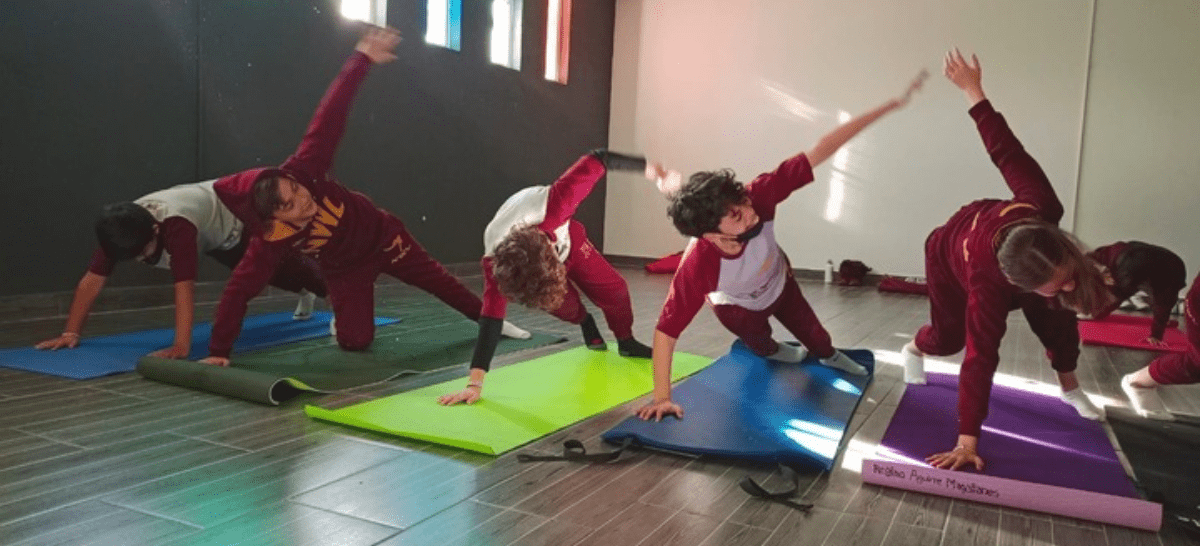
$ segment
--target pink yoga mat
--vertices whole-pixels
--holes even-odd
[[[1148,336],[1152,319],[1147,317],[1113,314],[1102,320],[1080,320],[1078,326],[1081,340],[1084,344],[1095,345],[1104,345],[1163,352],[1185,352],[1188,347],[1187,337],[1176,327],[1178,322],[1174,320],[1169,321],[1163,341],[1167,344],[1166,348],[1153,346],[1144,341]]]
[[[974,501],[1043,512],[1155,531],[1161,526],[1162,506],[1140,498],[1118,459],[1114,449],[1100,423],[1083,419],[1068,405],[1056,397],[999,385],[994,386],[978,450],[985,461],[984,472],[938,470],[923,462],[928,455],[953,448],[957,434],[957,375],[928,374],[927,385],[908,385],[875,456],[863,460],[862,475],[865,482]]]

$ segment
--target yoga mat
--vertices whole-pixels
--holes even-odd
[[[1165,422],[1141,418],[1128,409],[1109,407],[1108,419],[1120,447],[1133,469],[1139,487],[1148,498],[1163,504],[1165,524],[1179,528],[1200,542],[1200,460],[1196,456],[1200,451],[1200,417],[1176,415],[1176,422]]]
[[[1189,346],[1186,335],[1177,328],[1178,321],[1171,320],[1164,332],[1163,341],[1168,345],[1164,347],[1153,346],[1143,341],[1148,337],[1152,319],[1147,317],[1113,314],[1102,320],[1079,320],[1078,325],[1081,340],[1084,344],[1095,345],[1105,345],[1164,352],[1185,352]]]
[[[957,440],[958,376],[930,373],[926,385],[908,385],[875,456],[863,459],[863,481],[944,496],[1056,514],[1156,531],[1161,523],[1161,506],[1139,498],[1100,422],[1083,419],[1073,408],[1057,397],[994,384],[987,417],[979,441],[979,453],[985,463],[984,471],[935,469],[924,462],[928,455],[953,448]]]
[[[0,366],[75,379],[86,379],[133,371],[139,359],[150,352],[170,346],[174,340],[174,328],[84,338],[77,348],[48,351],[25,347],[0,350]],[[314,312],[310,319],[302,321],[292,320],[292,311],[250,316],[244,320],[242,332],[234,347],[234,352],[242,352],[329,335],[328,325],[331,315],[326,312]],[[211,332],[211,323],[203,323],[194,327],[192,337],[192,352],[188,358],[197,359],[206,356]],[[401,319],[376,317],[376,325],[385,325],[397,322]]]
[[[715,361],[712,365],[673,389],[671,398],[683,407],[684,419],[667,418],[657,422],[631,417],[602,435],[604,440],[615,444],[631,436],[640,445],[679,452],[749,460],[767,461],[827,470],[832,467],[850,419],[872,377],[854,375],[820,365],[814,356],[800,363],[779,363],[755,355],[740,341],[736,341],[728,354]],[[875,356],[868,350],[842,350],[846,355],[873,371]]]
[[[150,379],[266,404],[277,404],[301,391],[332,392],[390,380],[402,375],[433,370],[470,361],[479,330],[477,323],[460,318],[444,324],[412,328],[403,323],[379,328],[369,350],[352,352],[343,350],[330,340],[279,347],[256,353],[234,356],[229,367],[213,366],[190,361],[143,358],[138,365],[138,372]],[[502,338],[495,353],[500,354],[561,342],[564,337],[534,333],[532,338],[525,340]]]
[[[614,348],[607,351],[592,351],[582,346],[570,350],[499,368],[488,373],[481,400],[472,405],[441,406],[435,401],[438,396],[461,390],[466,381],[458,379],[400,394],[335,410],[306,405],[305,412],[314,418],[493,455],[498,455],[550,433],[650,392],[653,386],[650,360],[620,357]],[[672,378],[686,376],[708,365],[708,358],[676,352]]]

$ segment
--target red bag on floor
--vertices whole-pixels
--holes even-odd
[[[678,268],[682,258],[683,251],[666,256],[645,266],[646,271],[650,273],[659,273],[663,274],[674,273]]]

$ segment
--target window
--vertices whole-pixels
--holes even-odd
[[[520,71],[521,55],[522,13],[523,0],[492,0],[491,18],[492,24],[490,39],[490,56],[491,62]]]
[[[461,0],[427,0],[427,25],[425,39],[427,43],[444,47],[457,51],[461,51]]]
[[[570,38],[571,0],[548,0],[549,5],[547,21],[545,79],[563,84],[567,84]]]
[[[350,19],[362,21],[379,26],[387,26],[386,19],[386,0],[341,0],[340,12],[342,16]]]

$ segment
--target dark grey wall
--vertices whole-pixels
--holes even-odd
[[[99,204],[132,198],[176,183],[208,179],[255,166],[278,164],[294,150],[321,95],[353,48],[361,28],[337,15],[336,0],[272,1],[80,0],[68,10],[46,2],[6,1],[0,60],[7,68],[0,77],[0,173],[9,192],[0,221],[4,233],[22,234],[23,243],[0,245],[0,295],[71,289],[92,252],[91,220]],[[524,186],[549,183],[582,153],[607,142],[614,6],[612,1],[574,2],[569,85],[543,80],[545,1],[525,0],[522,71],[492,65],[487,59],[488,3],[464,1],[462,51],[456,52],[424,44],[424,0],[390,0],[388,22],[403,34],[396,62],[373,68],[357,99],[334,169],[340,180],[399,216],[434,257],[446,263],[476,261],[481,253],[483,228],[503,199]],[[579,215],[597,244],[602,244],[603,186],[583,206]],[[169,276],[132,264],[119,267],[112,284],[169,283]],[[204,279],[223,279],[227,272],[210,264],[201,270]]]

